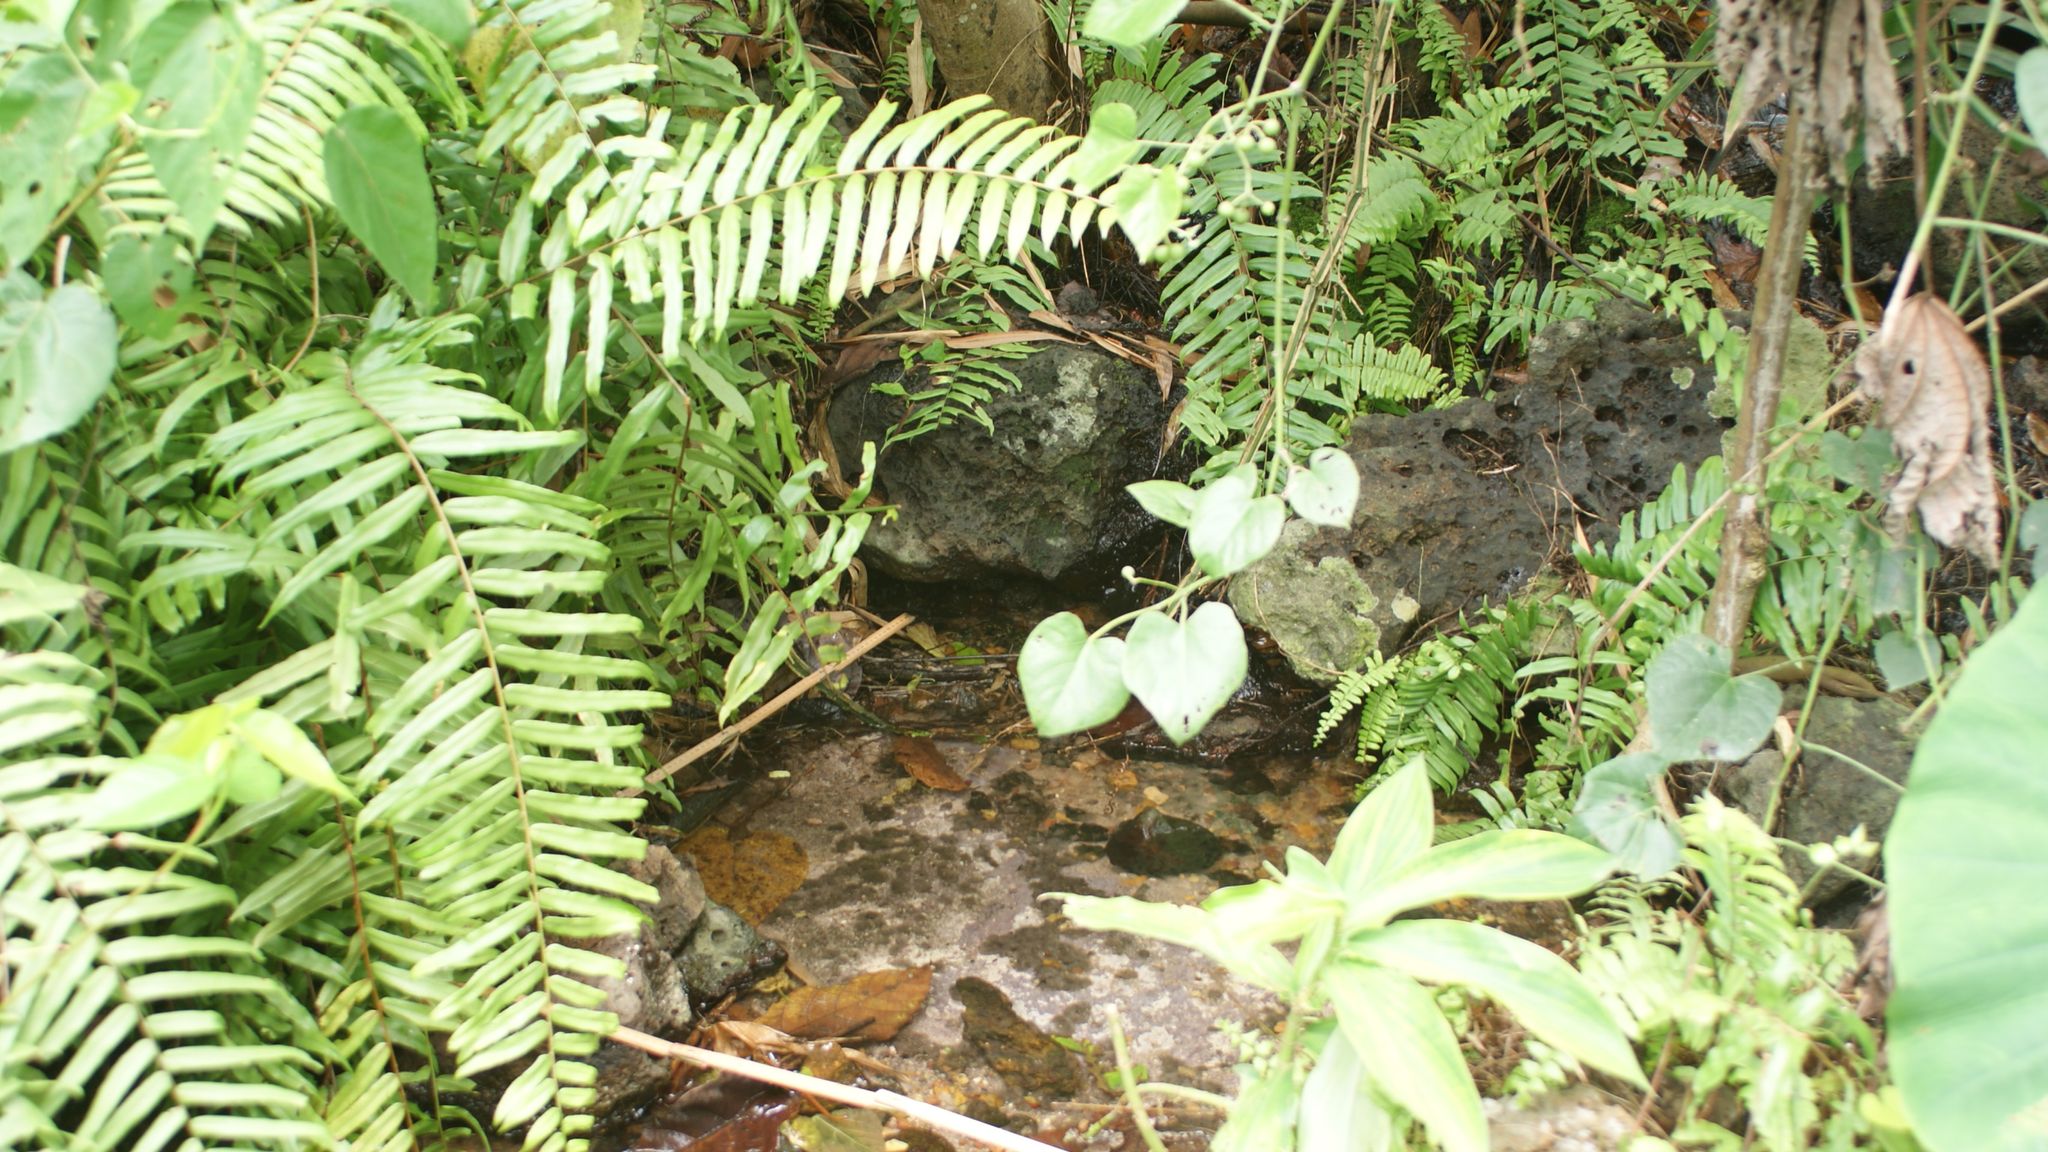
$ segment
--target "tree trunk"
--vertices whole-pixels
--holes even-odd
[[[1053,63],[1054,35],[1038,0],[921,0],[919,9],[923,22],[923,35],[935,57],[951,98],[986,92],[1000,108],[1013,114],[1045,121],[1064,88]]]

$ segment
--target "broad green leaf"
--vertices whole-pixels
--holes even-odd
[[[282,788],[283,776],[279,769],[252,747],[236,742],[219,774],[222,790],[227,800],[238,806],[262,804],[274,798]]]
[[[1401,921],[1356,934],[1343,947],[1344,955],[1396,970],[1428,984],[1457,986],[1475,990],[1509,1010],[1523,1026],[1545,1042],[1568,1053],[1585,1064],[1639,1086],[1646,1086],[1634,1049],[1610,1013],[1572,966],[1545,948],[1483,925],[1451,920]]]
[[[147,756],[127,762],[121,769],[106,777],[85,807],[79,827],[108,831],[149,829],[189,816],[214,796],[219,783],[198,760],[171,756]]]
[[[1671,762],[1653,753],[1634,753],[1616,757],[1593,768],[1584,777],[1572,819],[1572,830],[1613,853],[1620,868],[1640,876],[1660,876],[1678,864],[1683,839],[1675,825],[1659,810],[1651,790],[1653,782],[1664,774]]]
[[[0,356],[0,378],[7,391],[0,399],[0,453],[56,436],[72,427],[90,411],[111,382],[119,344],[114,318],[94,291],[74,281],[43,297],[38,293],[23,301],[17,293],[22,277],[17,273],[8,279],[16,298],[0,318],[0,340],[12,339]]]
[[[13,71],[0,95],[0,248],[4,248],[5,267],[12,270],[33,255],[89,170],[90,163],[109,144],[104,112],[96,109],[95,84],[64,53],[35,53]],[[137,96],[133,88],[121,83],[128,104]],[[99,92],[113,86],[103,79]]]
[[[1276,496],[1256,497],[1257,471],[1250,465],[1240,465],[1196,494],[1188,528],[1188,545],[1203,570],[1215,577],[1227,577],[1246,568],[1270,552],[1278,540],[1286,519],[1285,504]]]
[[[1229,934],[1219,929],[1217,918],[1201,908],[1139,900],[1131,897],[1104,898],[1055,893],[1047,897],[1063,901],[1063,913],[1077,926],[1102,931],[1119,931],[1149,937],[1202,952],[1248,982],[1271,991],[1284,993],[1292,984],[1292,968],[1278,950],[1265,940]]]
[[[2048,500],[2035,500],[2029,504],[2019,518],[2017,530],[2017,540],[2020,548],[2033,552],[2037,560],[2048,559],[2048,528]]]
[[[1911,630],[1894,630],[1881,637],[1873,647],[1873,654],[1889,691],[1899,691],[1927,681],[1940,672],[1941,650],[1938,640],[1923,629],[1916,628]]]
[[[1312,452],[1306,467],[1291,471],[1285,494],[1289,506],[1303,519],[1318,525],[1340,528],[1349,527],[1355,512],[1360,483],[1356,464],[1344,450],[1325,446]]]
[[[1740,760],[1754,751],[1768,735],[1779,709],[1780,689],[1761,674],[1732,677],[1728,652],[1703,635],[1676,636],[1651,660],[1644,674],[1650,722],[1658,753],[1670,760]]]
[[[1887,1014],[1891,1066],[1918,1137],[1931,1152],[1994,1152],[2042,1148],[2041,1103],[2048,1095],[2048,951],[2048,900],[2048,762],[2048,595],[2030,591],[2011,621],[1971,655],[1916,748],[1909,782],[1884,845],[1894,987]]]
[[[1217,1133],[1210,1152],[1274,1152],[1287,1146],[1277,1141],[1294,1128],[1301,1099],[1301,1083],[1293,1070],[1244,1064],[1239,1066],[1241,1081],[1237,1097],[1231,1104],[1226,1123]],[[1309,1152],[1304,1146],[1295,1152]]]
[[[2037,147],[2048,153],[2048,48],[2034,47],[2020,56],[2013,72],[2017,100],[2021,114]]]
[[[1122,655],[1123,682],[1155,718],[1163,733],[1177,746],[1193,738],[1242,685],[1248,668],[1248,653],[1241,626],[1233,610],[1225,603],[1213,601],[1200,605],[1182,622],[1158,612],[1145,613],[1132,624]]]
[[[1430,993],[1409,978],[1360,962],[1340,959],[1325,969],[1324,987],[1364,1074],[1378,1094],[1420,1120],[1433,1140],[1449,1152],[1486,1152],[1487,1132],[1478,1094],[1450,1026]]]
[[[1432,848],[1392,873],[1368,895],[1355,901],[1346,921],[1351,930],[1383,924],[1401,912],[1460,898],[1499,900],[1547,900],[1571,898],[1590,890],[1612,873],[1613,862],[1607,851],[1562,834],[1524,829],[1486,832]]]
[[[1183,529],[1187,528],[1192,519],[1196,493],[1192,488],[1179,482],[1166,480],[1147,480],[1128,485],[1127,489],[1145,511],[1158,519]]]
[[[1329,1037],[1302,1087],[1296,1143],[1297,1149],[1333,1152],[1378,1152],[1395,1147],[1392,1117],[1376,1102],[1353,1043],[1341,1028]]]
[[[401,16],[411,21],[452,48],[460,49],[468,42],[474,30],[474,14],[466,0],[390,0],[391,8]]]
[[[213,229],[255,117],[265,78],[264,47],[245,29],[238,16],[209,14],[194,22],[189,12],[204,5],[180,4],[157,19],[184,34],[161,59],[148,80],[136,119],[144,129],[142,142],[160,180],[200,246]]]
[[[379,104],[352,108],[336,122],[324,141],[326,175],[336,212],[387,272],[424,308],[433,306],[436,257],[436,208],[419,141],[402,113]]]
[[[297,724],[274,712],[258,709],[230,722],[229,729],[286,775],[344,800],[352,800],[352,794],[341,784],[318,747]]]
[[[1141,261],[1147,260],[1179,222],[1182,200],[1179,173],[1146,164],[1131,165],[1103,195],[1117,223],[1131,242]]]
[[[1123,680],[1124,641],[1112,637],[1092,638],[1078,616],[1064,611],[1039,623],[1027,638],[1018,655],[1017,673],[1030,715],[1040,735],[1050,737],[1084,730],[1112,720],[1127,705],[1130,693]]]
[[[1251,884],[1225,887],[1212,894],[1200,907],[1210,914],[1211,922],[1225,938],[1274,943],[1297,940],[1319,926],[1337,921],[1343,913],[1342,897],[1334,893],[1326,895],[1309,891],[1305,885],[1262,880]]]
[[[1182,9],[1181,0],[1097,0],[1089,9],[1082,27],[1083,34],[1124,49],[1138,49],[1159,35]]]
[[[1090,126],[1080,145],[1066,163],[1068,181],[1079,191],[1090,192],[1115,177],[1140,149],[1136,141],[1137,117],[1130,105],[1118,102],[1105,102],[1094,107],[1090,113]]]
[[[1329,858],[1329,868],[1344,892],[1363,897],[1376,884],[1429,849],[1433,835],[1433,810],[1424,763],[1419,757],[1382,780],[1353,811],[1338,834]]]

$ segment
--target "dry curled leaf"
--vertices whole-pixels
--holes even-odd
[[[1890,492],[1885,527],[1896,538],[1903,536],[1907,517],[1916,510],[1928,535],[1945,546],[1962,548],[1988,560],[1997,558],[1999,515],[1989,456],[1988,413],[1991,380],[1983,357],[1958,318],[1939,297],[1924,293],[1911,297],[1887,318],[1876,339],[1859,351],[1855,365],[1862,392],[1879,403],[1879,424],[1889,432],[1902,469]]]
[[[918,737],[897,737],[892,741],[891,756],[895,763],[909,775],[927,787],[945,791],[965,791],[969,783],[956,773],[932,740]]]
[[[759,924],[804,882],[808,872],[808,857],[799,843],[784,835],[762,831],[749,832],[735,841],[722,826],[707,825],[687,837],[679,847],[694,859],[708,896],[739,914],[748,924]]]
[[[803,1039],[847,1038],[878,1043],[892,1039],[921,1009],[930,991],[932,968],[924,966],[905,969],[890,969],[861,974],[842,984],[800,989],[770,1007],[754,1023]]]

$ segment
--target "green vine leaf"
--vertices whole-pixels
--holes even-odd
[[[23,274],[15,273],[0,288],[0,298],[9,302],[0,317],[0,342],[6,349],[0,356],[0,380],[7,390],[0,397],[0,453],[53,437],[72,427],[90,411],[111,382],[119,345],[113,316],[97,295],[83,284],[69,283],[46,296]]]
[[[1137,49],[1158,36],[1182,8],[1181,0],[1098,0],[1089,10],[1082,27],[1083,34],[1125,49]]]
[[[1113,213],[1115,222],[1130,240],[1140,259],[1149,261],[1155,249],[1163,242],[1179,220],[1182,204],[1180,177],[1177,172],[1142,164],[1131,167],[1106,194],[1105,199]]]
[[[1360,483],[1356,464],[1347,453],[1337,447],[1323,447],[1312,453],[1306,467],[1298,467],[1291,472],[1285,493],[1287,503],[1300,518],[1318,525],[1337,528],[1348,528],[1355,512]]]
[[[1670,765],[1664,757],[1650,753],[1631,753],[1609,760],[1586,772],[1570,829],[1613,853],[1621,867],[1640,876],[1661,876],[1677,866],[1683,843],[1677,827],[1658,810],[1651,788]]]
[[[1250,465],[1240,465],[1196,494],[1188,530],[1188,545],[1203,570],[1218,578],[1236,574],[1269,553],[1277,543],[1286,518],[1286,508],[1279,496],[1256,497],[1257,471]]]
[[[1780,690],[1762,675],[1732,676],[1728,651],[1702,635],[1687,635],[1674,638],[1650,662],[1644,675],[1650,722],[1659,754],[1670,760],[1740,760],[1754,751],[1768,735],[1779,708]]]
[[[227,191],[257,113],[265,76],[263,47],[232,17],[208,14],[194,23],[190,15],[199,5],[177,5],[153,22],[144,39],[154,36],[152,63],[137,119],[144,128],[143,145],[164,188],[191,229],[195,246],[203,246],[225,202]]]
[[[2021,55],[2013,72],[2017,99],[2022,116],[2037,147],[2048,153],[2048,48],[2036,47]]]
[[[1249,662],[1243,630],[1234,612],[1227,604],[1212,601],[1198,606],[1184,621],[1177,621],[1155,611],[1139,617],[1129,632],[1123,660],[1123,681],[1154,717],[1161,729],[1176,746],[1187,743],[1226,704],[1244,680]]]
[[[1179,482],[1164,480],[1149,480],[1128,485],[1127,490],[1148,513],[1165,522],[1184,529],[1188,527],[1193,517],[1196,492],[1188,486]]]
[[[1063,611],[1041,622],[1028,636],[1017,657],[1018,677],[1030,715],[1040,735],[1050,737],[1085,730],[1111,720],[1127,705],[1130,695],[1123,678],[1124,641],[1113,637],[1091,638],[1078,615]]]
[[[436,256],[436,209],[420,145],[403,115],[381,104],[355,108],[343,115],[325,139],[325,171],[336,211],[382,266],[416,301],[429,306],[433,300]]]

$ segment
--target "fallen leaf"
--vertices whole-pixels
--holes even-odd
[[[2048,420],[2037,413],[2028,412],[2026,422],[2030,441],[2035,451],[2048,457]]]
[[[1885,528],[1896,538],[1903,535],[1907,517],[1916,510],[1928,535],[1941,544],[1964,549],[1995,563],[1999,530],[1998,504],[1990,466],[1988,416],[1990,377],[1984,358],[1956,315],[1941,298],[1924,292],[1907,299],[1857,355],[1855,370],[1863,393],[1879,402],[1879,424],[1890,432],[1902,469],[1890,492]]]
[[[866,972],[842,984],[800,989],[772,1006],[752,1023],[804,1039],[847,1038],[878,1043],[892,1039],[921,1009],[930,991],[932,972],[931,966]]]
[[[775,832],[753,831],[734,841],[725,827],[707,824],[682,841],[680,849],[692,856],[709,897],[739,914],[748,924],[759,924],[805,881],[808,873],[808,859],[799,842]]]
[[[966,790],[969,786],[954,770],[932,740],[918,737],[897,737],[891,743],[891,759],[910,776],[926,786],[938,790],[953,792]]]
[[[823,1115],[807,1115],[790,1121],[784,1131],[791,1143],[802,1152],[883,1152],[886,1143],[882,1116],[877,1112],[845,1107]]]

